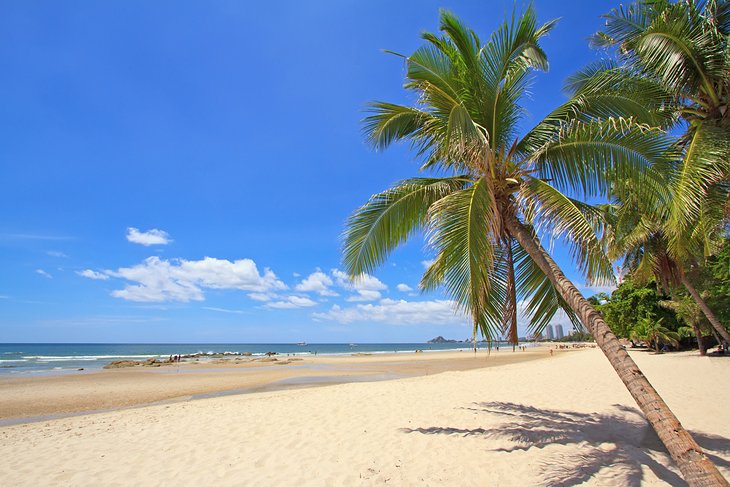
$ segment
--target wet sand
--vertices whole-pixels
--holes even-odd
[[[469,370],[549,357],[549,349],[544,346],[520,351],[502,350],[498,352],[444,352],[404,353],[340,356],[309,356],[305,358],[280,356],[274,361],[245,359],[205,362],[186,362],[155,367],[139,367],[103,370],[94,372],[87,371],[51,376],[26,376],[0,377],[0,425],[18,423],[23,417],[27,420],[77,413],[130,407],[166,401],[183,400],[226,394],[327,385],[348,382],[375,381],[435,374],[447,371]]]

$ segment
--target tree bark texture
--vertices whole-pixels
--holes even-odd
[[[514,217],[510,217],[506,222],[510,232],[535,261],[550,280],[557,291],[589,330],[599,346],[678,466],[684,478],[690,486],[726,486],[730,485],[691,436],[684,428],[623,347],[600,315],[561,270],[530,231]]]

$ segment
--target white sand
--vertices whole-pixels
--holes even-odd
[[[266,485],[538,485],[575,484],[585,481],[587,485],[682,485],[678,472],[599,350],[560,352],[553,358],[478,370],[454,372],[386,382],[362,383],[224,397],[120,411],[0,428],[0,485],[28,485]],[[687,353],[656,356],[637,352],[632,355],[684,424],[713,457],[725,476],[730,477],[730,358],[701,358]]]

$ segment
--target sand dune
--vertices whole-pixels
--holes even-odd
[[[678,472],[599,350],[591,349],[557,354],[553,358],[480,369],[380,382],[343,384],[318,388],[258,393],[139,408],[0,428],[0,475],[3,485],[262,485],[571,485],[585,481],[587,485],[682,485]],[[708,451],[726,476],[730,476],[730,394],[727,381],[730,359],[700,358],[687,353],[655,356],[634,351],[633,356],[682,421]]]

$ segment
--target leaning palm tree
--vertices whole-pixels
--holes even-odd
[[[727,221],[730,199],[730,112],[728,108],[730,89],[730,0],[682,0],[675,2],[664,0],[640,0],[627,7],[621,7],[604,16],[606,20],[605,29],[594,36],[593,43],[599,47],[615,47],[624,72],[629,71],[639,75],[648,83],[655,82],[671,95],[675,106],[681,115],[676,121],[673,128],[681,132],[680,145],[683,152],[680,166],[676,172],[674,197],[671,202],[668,224],[672,232],[668,243],[672,252],[684,252],[683,245],[689,241],[682,236],[697,230],[698,222],[712,216],[717,224]]]
[[[375,195],[349,218],[344,237],[344,265],[353,278],[371,271],[384,262],[391,251],[419,231],[425,231],[436,257],[421,279],[422,290],[443,287],[460,310],[471,316],[475,327],[488,338],[505,331],[505,321],[523,300],[532,330],[540,330],[561,307],[590,331],[691,485],[727,485],[724,479],[662,400],[597,312],[559,268],[537,238],[541,231],[566,242],[588,280],[609,280],[614,275],[596,234],[599,214],[577,197],[601,195],[608,177],[650,177],[649,165],[668,151],[669,142],[660,131],[650,129],[635,119],[598,118],[612,113],[613,105],[606,102],[607,91],[600,99],[578,94],[519,138],[518,126],[523,110],[521,104],[533,70],[546,70],[548,61],[538,41],[554,26],[554,22],[539,26],[532,7],[499,27],[486,44],[449,12],[442,12],[440,26],[443,35],[423,33],[424,45],[409,56],[404,56],[407,72],[406,88],[418,95],[415,107],[376,101],[364,127],[373,146],[382,149],[397,141],[409,141],[422,161],[422,172],[435,172],[436,176],[407,179],[384,192]],[[640,92],[614,96],[618,104],[627,97],[640,105]]]
[[[726,341],[730,342],[730,334],[693,284],[688,274],[689,267],[696,259],[689,253],[689,249],[715,247],[719,236],[714,225],[699,226],[704,231],[693,232],[682,237],[693,241],[680,246],[684,250],[680,253],[676,247],[674,253],[669,250],[672,232],[668,227],[668,201],[664,199],[647,197],[647,191],[640,197],[630,188],[624,188],[613,192],[614,204],[603,207],[608,225],[604,237],[608,246],[608,256],[613,259],[623,258],[623,268],[641,283],[654,278],[666,293],[671,295],[678,286],[684,287],[715,330]],[[613,183],[612,188],[622,185]]]

